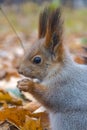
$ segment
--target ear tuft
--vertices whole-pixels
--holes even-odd
[[[38,34],[39,32],[38,37],[41,38],[45,37],[47,26],[47,22],[50,11],[49,8],[45,8],[41,14],[40,12],[39,21],[39,27]]]
[[[52,42],[53,46],[53,47],[57,44],[61,43],[62,41],[63,26],[63,22],[61,18],[61,9],[59,8],[55,9],[57,10],[52,11],[49,17],[47,25],[46,38],[46,47],[49,47]]]
[[[50,52],[52,53],[53,52],[54,48],[57,44],[58,40],[58,37],[56,33],[54,32],[52,36],[52,38],[50,48]]]

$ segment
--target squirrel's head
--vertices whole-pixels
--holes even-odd
[[[61,63],[63,63],[63,58],[64,54],[63,47],[63,40],[62,36],[63,30],[62,24],[63,26],[63,21],[61,19],[61,12],[59,8],[55,9],[57,10],[51,11],[49,9],[45,9],[40,15],[39,20],[39,36],[38,41],[29,48],[29,50],[26,55],[25,55],[23,60],[21,64],[19,69],[19,73],[20,73],[28,77],[35,78],[40,79],[38,80],[43,80],[54,67],[55,69],[55,66]]]

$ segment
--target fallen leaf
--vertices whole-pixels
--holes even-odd
[[[4,108],[1,110],[0,111],[0,121],[3,121],[7,119],[12,122],[14,123],[19,127],[24,125],[25,121],[25,119],[26,115],[31,116],[31,113],[29,111],[19,107],[15,107],[11,108]]]
[[[0,123],[0,130],[19,130],[19,128],[14,124],[8,120],[6,120]]]
[[[16,105],[22,105],[22,100],[12,97],[9,93],[4,90],[0,89],[0,102],[5,102]]]
[[[26,120],[24,126],[20,129],[23,130],[42,130],[40,119],[35,118],[31,118],[27,116],[26,115]]]

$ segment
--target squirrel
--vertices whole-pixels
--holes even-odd
[[[19,90],[31,93],[35,99],[45,107],[49,114],[51,129],[54,130],[87,130],[87,67],[86,65],[82,65],[75,63],[71,57],[69,52],[66,47],[64,43],[63,32],[63,20],[61,16],[61,9],[57,8],[52,11],[51,11],[47,8],[40,13],[39,22],[38,40],[31,47],[24,57],[19,68],[19,73],[24,75],[24,76],[32,78],[36,78],[40,80],[40,82],[32,82],[34,81],[28,79],[24,79],[20,81],[18,81],[18,86]]]

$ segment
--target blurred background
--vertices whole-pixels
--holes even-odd
[[[66,46],[69,47],[72,58],[77,62],[81,64],[87,64],[87,0],[0,0],[0,89],[4,89],[11,92],[15,93],[14,89],[16,89],[16,96],[19,95],[17,92],[18,91],[16,87],[17,83],[17,81],[21,78],[19,74],[17,73],[17,69],[18,65],[23,57],[24,53],[23,49],[20,42],[21,41],[26,49],[27,47],[28,46],[33,45],[36,40],[38,37],[38,20],[40,12],[46,7],[49,6],[51,10],[52,9],[53,9],[60,6],[62,7],[62,13],[64,20],[64,37]],[[21,39],[19,40],[17,37],[17,35]],[[9,23],[7,19],[10,21],[11,25]],[[14,31],[15,30],[17,34],[16,35]]]
[[[6,126],[7,122],[10,126],[7,129],[5,126],[5,130],[9,130],[11,125],[7,121],[11,120],[10,121],[14,123],[19,127],[23,126],[24,127],[22,130],[30,130],[33,123],[33,129],[37,130],[34,127],[36,122],[34,121],[40,121],[41,119],[41,125],[39,130],[50,130],[49,127],[50,127],[47,113],[40,107],[41,105],[36,102],[29,93],[20,93],[18,89],[17,88],[17,83],[20,79],[25,78],[18,74],[17,69],[22,60],[24,55],[24,51],[22,45],[23,45],[26,50],[25,52],[27,52],[30,46],[34,44],[38,37],[38,20],[40,12],[44,9],[44,8],[49,6],[51,10],[56,9],[54,8],[61,7],[62,9],[62,16],[64,20],[64,41],[67,48],[69,48],[72,57],[75,61],[76,62],[80,64],[86,64],[87,66],[87,0],[0,0],[0,121],[5,120],[5,122],[1,124],[0,125],[0,130],[3,129],[3,128],[2,124]],[[27,109],[29,113],[36,112],[37,110],[37,120],[35,116],[32,118],[30,118],[31,116],[25,113],[25,109]],[[43,116],[41,118],[39,113],[41,113],[41,111]],[[27,119],[25,115],[29,116],[29,119]],[[31,121],[31,123],[29,122],[27,123],[26,121]],[[12,110],[11,107],[15,107]],[[4,108],[4,112],[3,110],[2,108]],[[13,130],[14,126],[13,128],[10,128]],[[29,126],[26,125],[30,124]],[[23,115],[24,112],[24,117]]]

